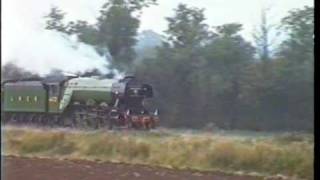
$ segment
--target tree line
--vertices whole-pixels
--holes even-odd
[[[281,21],[280,31],[286,34],[286,38],[271,52],[270,27],[268,23],[266,13],[262,13],[262,21],[259,28],[254,37],[254,43],[248,41],[241,34],[243,24],[233,23],[212,27],[205,23],[204,9],[189,6],[185,4],[179,4],[174,11],[174,16],[166,18],[168,26],[165,32],[166,37],[161,46],[157,47],[154,55],[135,63],[136,52],[133,48],[137,41],[136,37],[140,22],[140,14],[143,9],[157,4],[157,0],[144,0],[140,1],[128,0],[111,0],[103,5],[96,23],[92,24],[82,21],[64,23],[65,12],[54,6],[46,17],[47,29],[58,31],[67,35],[78,37],[79,41],[93,46],[99,54],[111,60],[111,65],[121,71],[134,74],[139,78],[152,84],[155,90],[154,107],[158,107],[161,115],[162,125],[177,128],[202,128],[210,126],[214,126],[225,129],[276,130],[302,130],[313,131],[314,115],[314,8],[306,6],[289,12]]]
[[[261,24],[261,33],[257,33],[255,45],[245,40],[240,34],[242,24],[226,24],[210,29],[204,22],[205,18],[202,9],[192,8],[182,4],[177,7],[174,17],[167,18],[169,25],[166,32],[170,42],[159,47],[155,58],[147,59],[141,64],[137,66],[135,71],[139,77],[149,81],[154,84],[159,96],[157,103],[163,113],[165,122],[168,126],[181,127],[196,127],[200,128],[211,123],[220,128],[233,129],[274,130],[313,130],[314,116],[314,13],[313,7],[306,7],[290,11],[288,15],[282,19],[282,29],[288,36],[275,51],[271,56],[268,27],[265,21]]]

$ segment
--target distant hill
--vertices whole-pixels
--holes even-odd
[[[135,47],[135,48],[137,55],[137,60],[138,62],[143,59],[146,58],[154,57],[156,51],[155,50],[156,47],[161,45],[164,40],[164,37],[161,35],[151,30],[145,30],[138,34],[137,39],[138,41]]]
[[[151,30],[145,30],[138,34],[137,38],[138,42],[135,48],[136,48],[136,50],[147,48],[159,46],[161,45],[164,38],[163,36]]]

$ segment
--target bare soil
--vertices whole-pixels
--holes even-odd
[[[105,163],[77,160],[63,160],[35,158],[29,158],[8,156],[3,157],[2,179],[7,180],[127,180],[131,179],[144,180],[254,180],[260,178],[248,176],[239,176],[229,175],[218,172],[210,172],[210,173],[185,170],[176,170],[138,165],[133,165],[118,163]]]

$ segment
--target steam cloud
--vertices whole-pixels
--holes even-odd
[[[29,71],[35,72],[41,75],[47,74],[53,69],[59,69],[66,72],[83,72],[92,69],[97,69],[104,73],[109,73],[107,67],[109,65],[105,58],[97,54],[93,47],[77,42],[76,38],[71,38],[64,36],[60,33],[53,31],[45,30],[45,21],[44,16],[49,12],[50,8],[53,4],[58,4],[56,0],[43,1],[33,0],[28,1],[14,0],[3,0],[3,24],[2,35],[3,39],[2,60],[2,66],[9,62],[14,64]],[[99,12],[92,9],[93,5],[91,3],[91,9],[87,7],[87,13],[84,12],[85,4],[81,2],[82,10],[79,6],[77,10],[93,20],[96,16],[91,12]],[[83,19],[83,17],[78,17],[74,13],[74,19]],[[101,4],[96,2],[96,8],[100,8]],[[68,3],[63,3],[67,7]],[[89,3],[92,1],[86,1]]]

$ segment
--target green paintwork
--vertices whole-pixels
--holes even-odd
[[[59,108],[60,111],[63,112],[67,106],[74,103],[74,102],[87,103],[88,101],[92,102],[92,100],[96,102],[97,103],[105,102],[106,103],[110,103],[111,101],[111,92],[112,84],[117,81],[110,79],[101,79],[94,77],[78,77],[80,78],[75,78],[71,79],[64,84],[63,89],[64,89],[62,94],[60,103]]]
[[[26,87],[5,87],[4,92],[4,111],[7,112],[46,112],[46,104],[47,100],[46,93],[45,89],[30,87],[24,86]]]
[[[52,88],[54,83],[47,84],[43,84],[39,81],[21,81],[6,83],[4,87],[4,111],[9,112],[38,112],[59,113],[63,113],[66,107],[76,101],[78,102],[85,103],[91,102],[93,101],[98,104],[104,102],[108,104],[112,101],[111,88],[113,81],[111,80],[103,80],[88,78],[79,78],[71,80],[63,86],[59,87],[57,91]]]
[[[111,102],[111,92],[109,91],[103,91],[85,90],[74,90],[72,96],[72,101],[86,102],[90,99],[91,99],[97,102],[97,103],[104,102],[108,103]]]

